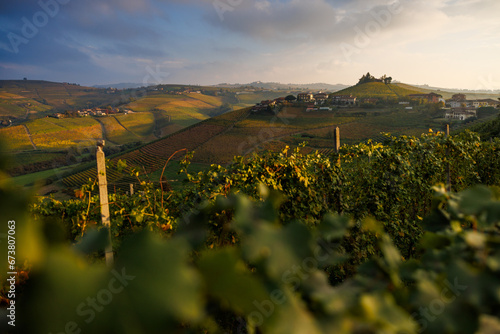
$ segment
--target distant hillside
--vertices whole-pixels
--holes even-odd
[[[220,84],[215,87],[226,87],[230,88],[245,87],[252,87],[264,89],[279,90],[310,90],[317,91],[321,90],[330,92],[335,91],[349,87],[348,85],[338,84],[316,83],[304,84],[300,84],[286,83],[288,84],[273,82],[265,82],[257,81],[252,83],[244,84]]]
[[[425,90],[438,91],[442,91],[449,92],[453,94],[460,93],[465,94],[491,96],[496,96],[500,95],[500,90],[493,90],[481,89],[473,90],[465,89],[451,88],[447,88],[431,86],[426,84],[427,85],[412,85],[412,86],[424,89]]]
[[[39,113],[50,113],[64,111],[70,109],[98,106],[116,99],[111,92],[107,90],[81,86],[74,84],[29,80],[0,80],[0,116],[8,116],[26,119]]]
[[[408,85],[396,84],[386,84],[379,82],[371,82],[368,83],[352,86],[348,88],[335,92],[334,95],[351,95],[355,96],[359,98],[395,98],[407,96],[411,94],[418,94],[422,91],[414,88]]]
[[[159,135],[162,136],[168,135],[181,129],[207,119],[214,115],[224,113],[232,110],[231,106],[225,102],[224,97],[215,96],[211,96],[194,93],[174,94],[155,93],[139,99],[124,106],[124,108],[139,112],[148,112],[150,111],[169,119],[170,121],[164,124]]]
[[[106,88],[125,89],[131,89],[143,87],[147,86],[151,86],[139,83],[116,83],[114,84],[108,84],[94,85],[91,87],[98,88]]]

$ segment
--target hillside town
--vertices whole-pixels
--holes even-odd
[[[320,92],[315,93],[311,92],[303,93],[298,93],[296,96],[292,95],[271,100],[265,100],[258,103],[252,108],[252,112],[258,112],[272,110],[277,106],[283,104],[290,104],[305,105],[305,112],[318,111],[333,111],[332,107],[341,108],[374,106],[378,103],[383,103],[383,100],[375,98],[366,98],[360,99],[352,94],[346,95],[340,95],[333,93]],[[455,94],[449,99],[445,100],[442,95],[432,92],[430,93],[410,94],[398,101],[399,106],[404,106],[406,110],[414,110],[412,105],[425,104],[440,104],[445,118],[462,121],[477,117],[477,112],[479,108],[487,107],[500,108],[500,101],[492,99],[467,99],[466,94]]]

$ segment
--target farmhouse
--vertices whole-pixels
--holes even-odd
[[[477,117],[477,111],[476,109],[472,107],[465,108],[461,107],[463,108],[453,108],[446,111],[445,118],[450,119],[454,119],[463,121],[464,120],[469,119],[467,118]]]
[[[352,106],[356,104],[356,102],[357,98],[351,95],[337,95],[332,97],[332,104],[341,105],[348,105]]]
[[[328,94],[320,92],[321,93],[318,93],[313,96],[315,101],[319,104],[323,104],[324,102],[328,100]]]
[[[297,96],[297,101],[305,102],[309,102],[314,100],[314,97],[312,93],[299,93]]]
[[[428,94],[410,94],[409,97],[415,99],[423,99],[427,101],[429,103],[439,103],[442,98],[442,95],[437,94],[433,92],[432,92]]]

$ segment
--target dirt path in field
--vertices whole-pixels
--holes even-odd
[[[123,127],[124,129],[138,138],[142,140],[143,139],[136,134],[131,131],[127,128],[120,122],[116,116],[113,116],[119,125]]]
[[[23,124],[22,126],[24,127],[31,143],[35,151],[36,150],[38,149],[32,139],[31,133],[30,132],[27,126]]]
[[[25,120],[28,120],[29,116],[29,114],[30,112],[28,107],[24,107],[26,110],[26,112],[25,116],[21,117]]]
[[[105,127],[104,123],[103,123],[97,118],[93,118],[101,125],[102,135],[102,139],[106,141],[107,142],[111,143],[115,145],[118,145],[118,143],[111,141],[108,136],[107,131]]]

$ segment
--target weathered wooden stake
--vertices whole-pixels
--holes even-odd
[[[101,212],[102,222],[104,227],[108,228],[108,245],[105,250],[105,257],[107,266],[110,267],[113,265],[113,251],[111,243],[110,216],[106,173],[105,156],[103,149],[105,143],[103,139],[97,143],[97,165],[98,177],[99,189]]]
[[[335,148],[336,153],[339,154],[340,150],[340,128],[336,127],[334,134]],[[339,213],[340,214],[342,214],[341,204],[342,202],[342,194],[340,190],[339,191],[337,195],[337,202]],[[340,168],[341,164],[340,155],[338,157],[337,164]],[[339,186],[342,187],[342,181],[339,181]]]
[[[340,148],[340,128],[336,126],[334,134],[335,148],[337,153],[339,152]]]
[[[134,193],[134,184],[131,183],[130,186],[130,195],[132,196]]]
[[[449,156],[450,154],[449,147],[447,144],[446,152],[446,156],[448,161],[447,164],[446,168],[447,174],[447,190],[450,194],[451,190],[451,180],[450,167]],[[448,123],[446,126],[446,137],[447,139],[450,135],[450,128]]]

